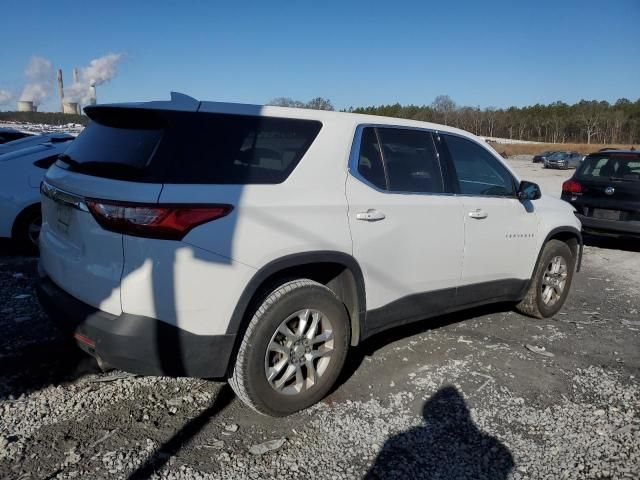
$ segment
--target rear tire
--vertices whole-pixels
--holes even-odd
[[[526,315],[537,318],[549,318],[556,314],[562,307],[567,297],[575,270],[576,260],[567,244],[558,240],[550,240],[544,246],[525,297],[516,307],[518,311]]]
[[[18,248],[22,251],[29,254],[35,254],[39,251],[38,243],[39,235],[42,221],[40,204],[26,208],[21,212],[15,220],[12,232],[12,238]]]
[[[283,284],[268,294],[254,313],[244,335],[235,360],[235,365],[228,381],[234,391],[243,402],[259,413],[272,416],[285,416],[306,408],[318,402],[330,391],[344,365],[350,341],[350,323],[346,307],[332,291],[323,285],[307,279],[297,279]]]

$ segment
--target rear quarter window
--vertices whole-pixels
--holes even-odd
[[[190,131],[179,134],[184,140],[174,137],[182,129],[172,129],[168,143],[172,144],[170,158],[165,158],[171,165],[167,172],[166,183],[256,184],[276,184],[284,181],[298,164],[313,142],[321,129],[321,122],[295,119],[213,114],[198,114],[196,122],[189,122],[193,127]]]

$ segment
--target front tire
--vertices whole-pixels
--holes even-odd
[[[285,416],[306,408],[320,401],[329,391],[336,381],[345,361],[350,341],[350,324],[346,307],[332,291],[323,285],[307,279],[299,279],[285,283],[269,293],[254,313],[248,326],[238,351],[229,383],[239,398],[250,407],[259,413],[272,416]]]
[[[575,270],[576,260],[571,250],[567,244],[558,240],[550,240],[544,246],[529,287],[524,298],[515,308],[523,314],[537,318],[549,318],[556,314],[562,307],[567,297]]]

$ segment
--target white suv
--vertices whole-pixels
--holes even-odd
[[[286,415],[318,402],[333,386],[350,347],[380,331],[433,316],[491,302],[514,302],[519,310],[535,317],[550,317],[562,307],[581,256],[580,224],[568,203],[541,196],[537,185],[520,181],[492,149],[469,133],[445,126],[407,120],[333,112],[199,101],[174,93],[171,101],[93,106],[85,109],[92,122],[48,172],[42,186],[41,276],[39,298],[50,315],[72,331],[79,345],[103,363],[141,374],[227,378],[240,398],[257,411],[274,416]]]

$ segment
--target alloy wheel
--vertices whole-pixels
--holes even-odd
[[[550,262],[545,270],[542,280],[541,289],[542,300],[546,306],[551,306],[558,302],[562,295],[566,284],[568,273],[567,261],[561,256],[555,256]]]
[[[275,331],[267,347],[264,365],[266,378],[273,389],[282,394],[289,395],[299,394],[316,385],[327,370],[334,350],[334,340],[333,327],[329,318],[320,311],[312,309],[305,309],[296,312],[284,320]]]

